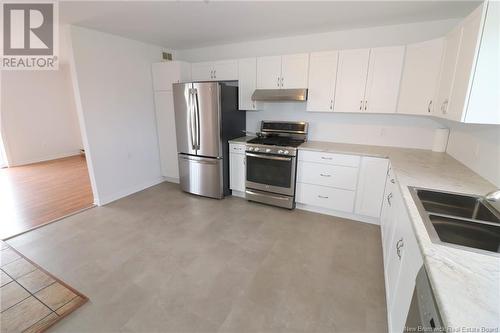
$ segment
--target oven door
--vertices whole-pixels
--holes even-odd
[[[295,176],[296,162],[295,157],[289,156],[280,156],[261,154],[247,153],[246,154],[246,188],[259,190],[292,196],[294,196],[295,189]]]

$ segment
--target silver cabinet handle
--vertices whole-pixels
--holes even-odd
[[[363,106],[363,100],[360,100],[360,105],[359,110],[362,110]]]
[[[401,240],[400,238],[396,244],[396,246],[397,254],[400,261],[402,257],[401,251],[401,248],[405,247],[404,246],[404,241],[402,237]]]
[[[326,157],[322,156],[321,159],[326,160],[332,160],[332,157]]]
[[[216,79],[216,70],[214,70],[214,79]]]
[[[365,99],[364,109],[366,112],[367,108],[367,102]]]
[[[333,100],[331,100],[330,105],[330,110],[333,110]]]
[[[447,114],[448,99],[445,99],[442,104],[441,109],[441,110],[443,114]]]
[[[279,89],[280,85],[280,78],[278,75],[277,80],[277,86]]]
[[[213,70],[210,70],[210,78],[213,79]]]
[[[392,192],[390,193],[389,193],[387,197],[387,201],[390,207],[391,206],[392,206],[391,200],[393,196]]]
[[[324,199],[328,199],[330,197],[326,196],[318,195],[318,198]]]
[[[432,101],[431,99],[428,104],[428,109],[427,107],[428,113],[431,113],[431,109]]]
[[[392,184],[395,184],[395,179],[393,178],[391,178],[390,181]]]
[[[285,86],[284,85],[284,79],[285,78],[281,77],[281,87]]]
[[[320,176],[325,177],[331,177],[331,175],[327,174],[320,173]]]

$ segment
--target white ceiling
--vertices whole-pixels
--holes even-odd
[[[182,49],[303,34],[340,30],[464,17],[480,4],[476,1],[348,1],[322,2],[300,1],[293,2],[283,1],[269,2],[265,1],[255,2],[193,2],[177,1],[173,2],[153,1],[97,1],[93,2],[83,1],[60,2],[60,15],[61,21],[175,49]]]

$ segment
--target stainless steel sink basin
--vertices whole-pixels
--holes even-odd
[[[483,198],[467,195],[458,194],[446,192],[442,192],[420,189],[416,189],[417,195],[426,211],[432,213],[443,214],[453,216],[479,220],[500,223],[500,219],[491,209],[486,206]]]
[[[411,192],[424,223],[431,240],[436,243],[441,243],[446,245],[495,255],[500,257],[500,213],[486,201],[482,197],[457,193],[437,191],[428,189],[410,187]]]

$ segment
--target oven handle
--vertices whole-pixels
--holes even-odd
[[[245,192],[249,194],[257,196],[266,197],[279,200],[285,200],[287,201],[291,199],[287,197],[284,197],[274,196],[267,193],[265,194],[258,193],[247,189]]]
[[[291,161],[292,159],[292,157],[283,157],[268,155],[263,155],[250,153],[246,153],[246,156],[254,157],[264,159],[276,160],[283,161]]]

